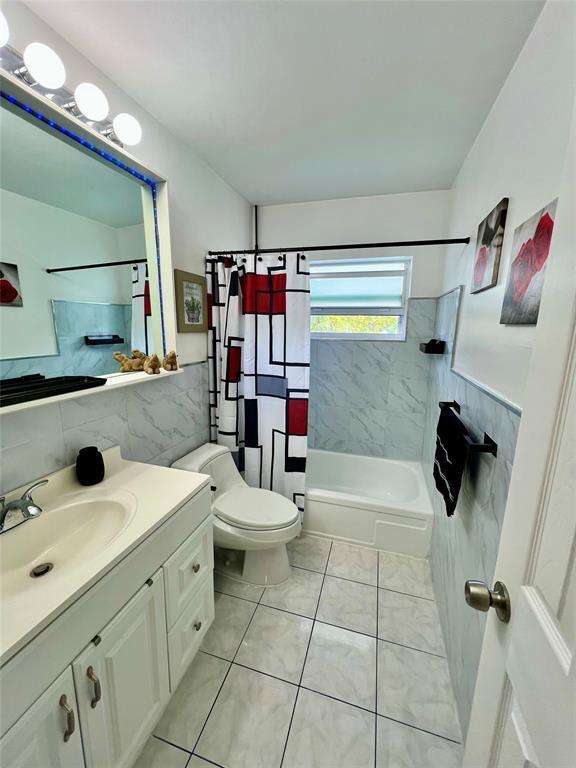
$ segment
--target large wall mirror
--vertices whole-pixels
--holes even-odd
[[[166,351],[166,331],[163,317],[161,276],[172,271],[159,269],[159,240],[155,185],[140,174],[124,170],[115,155],[107,156],[72,139],[63,131],[3,97],[0,112],[1,147],[0,156],[0,378],[4,380],[38,373],[47,376],[110,376],[120,369],[113,352],[129,354],[134,349],[161,357]]]

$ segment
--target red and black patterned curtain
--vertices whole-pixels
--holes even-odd
[[[207,267],[209,328],[208,343],[211,440],[238,452],[239,467],[244,470],[246,481],[252,486],[266,488],[283,494],[303,510],[307,443],[310,342],[310,291],[308,262],[304,253],[281,255],[207,257]]]

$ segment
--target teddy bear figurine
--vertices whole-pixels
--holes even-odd
[[[146,373],[151,375],[160,373],[160,361],[158,355],[155,353],[145,358],[143,364],[143,369]]]
[[[139,356],[137,357],[131,357],[119,352],[114,352],[113,355],[114,359],[121,365],[120,372],[133,372],[142,371],[144,367],[144,358]]]
[[[162,366],[166,371],[174,371],[178,369],[177,357],[175,351],[170,351],[164,358]]]

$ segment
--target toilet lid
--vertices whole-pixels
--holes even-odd
[[[240,528],[255,530],[269,530],[287,527],[297,521],[299,514],[297,507],[287,499],[279,494],[268,490],[238,486],[223,494],[214,501],[214,512],[217,517],[230,524]]]

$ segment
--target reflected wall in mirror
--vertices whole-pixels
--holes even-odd
[[[87,153],[34,122],[3,106],[0,110],[0,224],[0,271],[0,378],[4,379],[39,373],[49,377],[74,375],[101,376],[119,371],[113,352],[129,353],[133,348],[162,357],[161,307],[149,297],[159,294],[156,286],[150,286],[157,277],[152,195],[149,187]],[[113,262],[128,262],[119,266],[97,266]],[[46,269],[63,270],[50,273]]]

